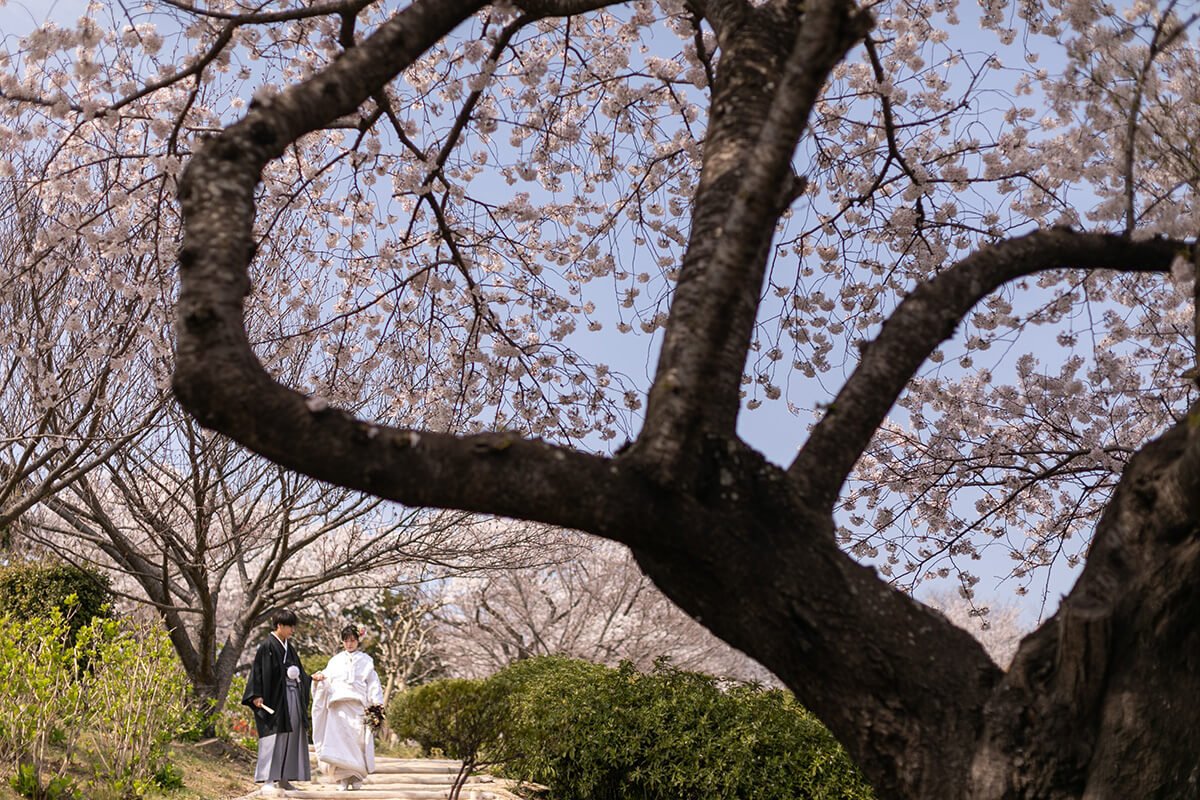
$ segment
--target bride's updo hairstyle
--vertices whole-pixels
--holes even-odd
[[[360,628],[355,625],[346,625],[341,631],[341,637],[342,641],[349,639],[353,639],[357,641],[361,640]]]

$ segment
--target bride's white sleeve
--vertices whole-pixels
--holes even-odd
[[[374,668],[373,659],[370,664],[366,680],[367,688],[368,705],[383,704],[383,693],[379,678]]]
[[[326,666],[326,680],[313,683],[312,694],[313,705],[312,707],[313,739],[318,760],[323,753],[329,719],[328,711],[329,707],[330,689],[329,670]]]
[[[328,702],[329,685],[329,679],[319,681],[313,681],[311,685],[312,699],[314,709],[326,706]]]

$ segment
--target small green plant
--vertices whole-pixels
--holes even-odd
[[[154,785],[160,789],[169,791],[182,788],[184,784],[182,772],[172,763],[166,762],[151,776],[151,780]]]
[[[11,777],[9,782],[13,789],[23,797],[33,800],[76,800],[81,796],[80,792],[68,776],[58,776],[51,779],[44,785],[41,784],[37,770],[33,764],[26,763],[18,766],[16,774]]]
[[[479,766],[498,763],[508,757],[502,750],[504,725],[508,714],[507,702],[508,686],[494,680],[442,679],[403,692],[392,703],[388,711],[388,724],[401,739],[415,739],[427,753],[440,752],[462,761],[461,769],[451,788],[449,800],[456,800],[468,776]]]
[[[15,791],[23,797],[30,798],[37,798],[42,790],[38,774],[34,765],[27,763],[18,765],[17,772],[9,780],[10,784]]]

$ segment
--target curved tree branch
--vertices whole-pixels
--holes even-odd
[[[1136,241],[1114,234],[1081,233],[1061,228],[1038,231],[981,249],[912,291],[884,324],[877,338],[865,348],[862,360],[813,431],[788,471],[790,479],[799,484],[813,501],[832,509],[840,488],[901,392],[931,352],[942,342],[950,338],[963,318],[977,302],[1008,281],[1047,270],[1072,267],[1130,272],[1166,272],[1177,255],[1190,252],[1191,244],[1165,239]]]
[[[254,191],[263,167],[300,136],[352,111],[484,4],[483,0],[423,0],[406,9],[320,74],[278,96],[257,103],[246,117],[206,144],[189,164],[181,182],[180,195],[186,230],[180,253],[181,291],[177,314],[175,390],[182,404],[207,426],[223,431],[263,456],[315,477],[405,503],[511,515],[600,531],[621,529],[632,505],[600,503],[597,490],[610,485],[630,499],[640,491],[626,473],[605,459],[503,433],[463,437],[374,426],[274,382],[249,347],[242,320],[242,301],[249,288],[247,266],[253,254]]]

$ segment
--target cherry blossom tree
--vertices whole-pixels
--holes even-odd
[[[342,648],[341,630],[348,624],[357,624],[364,632],[361,647],[372,655],[382,682],[385,707],[395,691],[425,682],[442,672],[441,653],[437,651],[433,615],[444,602],[437,587],[443,585],[445,578],[422,582],[413,575],[393,574],[383,587],[372,592],[355,587],[312,598],[303,608],[308,629],[304,633],[301,641],[309,642],[322,652],[335,653]],[[372,579],[379,580],[379,570],[372,570]]]
[[[60,197],[53,200],[40,191],[39,151],[23,163],[26,173],[0,178],[0,213],[6,221],[0,233],[0,262],[4,278],[0,296],[0,322],[6,333],[0,347],[0,403],[5,411],[0,416],[0,529],[22,528],[23,517],[38,503],[102,463],[127,442],[144,434],[161,412],[167,393],[169,343],[166,337],[168,309],[161,301],[169,285],[151,278],[159,254],[170,264],[170,247],[130,246],[129,239],[149,232],[125,230],[126,237],[72,238],[82,219],[111,221],[106,201],[99,196],[74,204]],[[114,170],[98,178],[114,196],[127,177]]]
[[[627,548],[610,542],[598,545],[565,533],[559,537],[551,563],[526,569],[504,569],[453,578],[441,587],[442,601],[436,613],[436,652],[449,673],[466,677],[485,677],[523,658],[559,654],[612,666],[628,660],[644,671],[664,656],[679,668],[703,671],[734,679],[771,681],[770,674],[723,643],[665,598],[638,568]]]
[[[69,561],[97,566],[113,576],[114,591],[135,603],[150,605],[162,618],[197,695],[220,708],[250,638],[276,608],[301,606],[353,582],[360,594],[395,569],[428,563],[488,563],[494,548],[472,531],[468,515],[401,510],[354,491],[328,489],[310,478],[290,474],[197,425],[173,407],[170,436],[147,439],[117,451],[104,466],[44,500],[43,510],[30,525],[25,537]]]
[[[20,165],[35,140],[49,143],[47,190],[80,204],[104,185],[76,179],[87,159],[136,165],[144,179],[112,195],[113,216],[64,228],[61,240],[121,240],[161,219],[168,248],[178,230],[159,192],[177,189],[184,219],[176,334],[176,394],[201,422],[294,471],[406,504],[505,515],[578,530],[626,544],[645,573],[686,613],[769,668],[833,730],[883,796],[972,798],[1188,796],[1198,735],[1171,722],[1199,693],[1187,653],[1194,652],[1200,480],[1195,313],[1197,18],[1180,2],[987,2],[976,20],[954,0],[686,0],[522,0],[489,6],[479,0],[272,2],[162,0],[138,7],[96,2],[85,20],[36,29],[0,65],[4,153]],[[903,592],[945,575],[969,597],[991,552],[1008,554],[1019,591],[1061,566],[1076,569],[1075,586],[1002,671],[973,638]],[[739,437],[738,422],[777,406],[797,450],[777,467]],[[654,357],[647,382],[618,374],[602,351],[632,341]]]
[[[20,542],[113,572],[127,601],[149,604],[160,613],[198,695],[220,705],[248,638],[272,611],[349,585],[375,590],[381,578],[361,578],[398,563],[495,565],[497,548],[464,517],[382,508],[379,501],[284,474],[221,437],[200,430],[169,403],[169,325],[180,217],[172,199],[178,170],[196,137],[219,130],[222,115],[237,107],[227,92],[206,85],[212,73],[231,70],[223,45],[208,46],[193,64],[173,70],[174,45],[210,34],[207,25],[133,22],[119,6],[93,3],[75,25],[51,19],[0,54],[0,163],[4,216],[0,313],[5,325],[0,452],[0,528],[20,526]],[[337,253],[313,249],[311,222],[290,207],[330,190],[324,177],[342,158],[313,161],[301,156],[293,173],[301,181],[279,195],[268,229],[280,254],[309,248],[303,260],[284,260],[262,288],[264,301],[254,312],[254,337],[273,347],[272,368],[281,378],[305,384],[328,399],[367,413],[443,428],[472,413],[478,399],[465,390],[440,395],[437,388],[459,378],[465,363],[445,354],[454,313],[440,310],[412,328],[418,338],[405,347],[379,338],[394,331],[395,297],[373,297],[360,308],[362,266],[327,278],[308,263]],[[363,312],[377,320],[373,332],[358,325]],[[521,543],[508,541],[504,558],[516,558]]]

